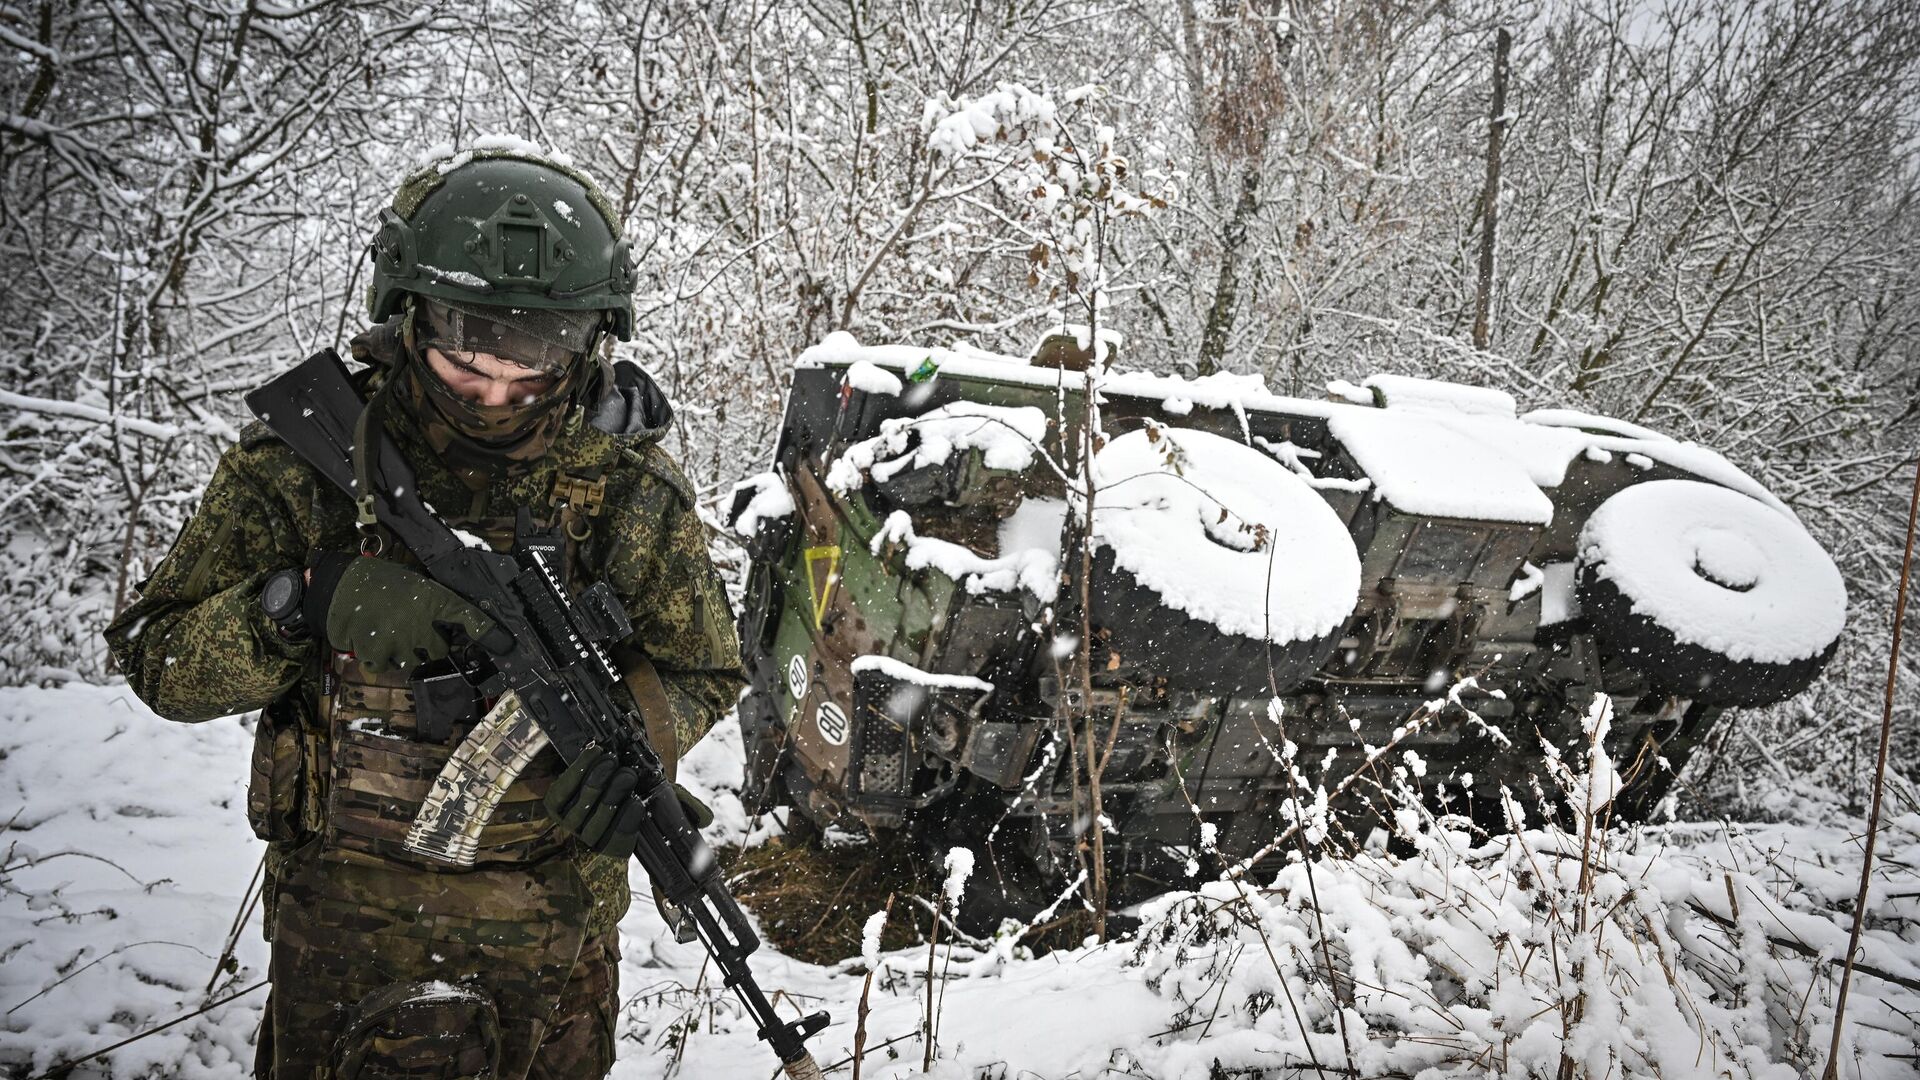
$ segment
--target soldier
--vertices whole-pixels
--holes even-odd
[[[106,636],[133,689],[162,716],[190,723],[261,707],[246,808],[251,826],[268,845],[265,920],[272,986],[258,1047],[257,1077],[602,1077],[613,1063],[619,921],[630,903],[626,858],[633,838],[615,835],[634,777],[590,752],[566,769],[546,751],[507,793],[483,833],[475,867],[459,870],[410,853],[401,842],[432,780],[467,731],[415,715],[408,670],[449,653],[449,633],[481,638],[492,624],[378,534],[357,532],[352,502],[256,422],[223,457],[192,520]],[[733,619],[709,558],[690,487],[659,441],[671,418],[666,398],[637,366],[595,359],[604,335],[631,336],[633,271],[615,211],[584,174],[526,152],[490,150],[444,160],[409,175],[381,219],[372,249],[371,328],[351,343],[371,413],[414,466],[421,495],[453,524],[504,549],[521,508],[565,530],[573,588],[605,576],[629,612],[635,630],[614,650],[655,746],[669,764],[732,705],[742,684]]]

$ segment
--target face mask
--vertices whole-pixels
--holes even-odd
[[[597,336],[604,316],[601,312],[562,312],[456,307],[422,298],[410,313],[402,344],[409,356],[403,390],[432,448],[457,469],[492,474],[521,470],[545,454],[565,423],[571,404],[593,368],[582,356]],[[521,401],[499,406],[478,405],[460,396],[435,373],[425,353],[428,346],[447,351],[485,352],[557,377],[547,388]]]
[[[481,405],[463,398],[444,382],[423,357],[415,366],[421,387],[436,414],[462,435],[485,444],[503,445],[518,440],[571,398],[577,379],[575,374],[581,365],[570,365],[559,379],[543,390],[520,401],[501,405]]]

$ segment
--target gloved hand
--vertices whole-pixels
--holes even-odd
[[[681,785],[674,783],[672,786],[689,820],[696,829],[704,829],[714,821],[714,815],[710,807]]]
[[[470,640],[483,642],[505,635],[494,621],[451,591],[412,568],[382,559],[329,554],[315,558],[306,601],[309,625],[322,626],[332,648],[353,653],[367,671],[408,670],[419,663],[446,658],[450,650],[449,633],[457,628]]]
[[[594,745],[583,751],[553,783],[543,802],[554,820],[597,853],[622,858],[632,856],[646,812],[643,802],[636,794],[638,776],[632,769],[621,767],[611,751]],[[677,783],[673,788],[694,827],[703,828],[714,820],[710,808]]]

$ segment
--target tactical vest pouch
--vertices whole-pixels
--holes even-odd
[[[338,679],[328,703],[331,756],[326,783],[325,850],[336,857],[382,865],[458,873],[460,868],[411,851],[404,845],[410,829],[437,776],[491,703],[475,701],[471,688],[447,666],[424,665],[412,679],[397,673],[367,673],[351,658],[337,660]],[[474,867],[509,867],[534,863],[566,853],[572,843],[547,813],[541,798],[559,770],[558,755],[542,752],[509,788],[478,836]],[[467,517],[460,525],[498,551],[513,543],[517,517]],[[569,588],[580,589],[580,545],[571,538],[562,544]],[[397,556],[412,566],[410,555]]]
[[[456,868],[409,851],[404,844],[414,819],[449,757],[468,733],[472,724],[454,724],[444,741],[423,741],[416,727],[413,696],[400,676],[369,675],[349,661],[334,697],[331,722],[332,749],[326,807],[326,850],[356,860],[370,858],[386,864],[445,871]],[[553,755],[542,755],[507,790],[491,818],[480,831],[474,866],[511,866],[537,862],[565,852],[567,838],[546,812],[542,798],[556,771]]]
[[[446,743],[456,727],[471,727],[481,718],[479,695],[451,661],[439,661],[421,666],[409,679],[415,710],[416,736],[424,741]]]
[[[303,812],[303,801],[312,795],[306,776],[307,759],[303,727],[298,714],[278,703],[263,710],[257,724],[251,756],[246,808],[249,825],[258,838],[271,844],[292,843],[310,834],[311,816]]]
[[[389,986],[370,994],[354,1006],[350,1020],[334,1051],[333,1080],[398,1080],[403,1077],[442,1080],[492,1080],[498,1073],[502,1047],[499,1013],[493,1001],[476,989],[442,982],[416,982]]]

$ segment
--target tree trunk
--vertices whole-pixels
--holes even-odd
[[[1486,350],[1489,340],[1489,311],[1495,261],[1501,150],[1506,122],[1506,101],[1511,35],[1505,28],[1498,30],[1495,44],[1493,92],[1491,105],[1485,180],[1481,200],[1482,234],[1479,253],[1477,290],[1472,336],[1475,349]]]
[[[1241,163],[1239,192],[1233,210],[1222,228],[1220,265],[1214,297],[1203,333],[1196,365],[1198,376],[1210,375],[1219,370],[1237,314],[1241,253],[1248,235],[1248,222],[1257,206],[1261,174],[1260,161],[1247,159]]]

